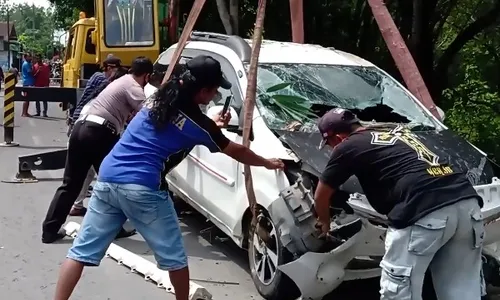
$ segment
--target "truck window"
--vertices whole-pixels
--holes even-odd
[[[92,42],[92,32],[95,31],[95,28],[91,28],[87,30],[87,33],[85,45],[85,50],[87,54],[95,55],[96,53],[96,44],[95,46]]]
[[[74,53],[73,49],[74,45],[74,41],[75,29],[72,29],[70,32],[68,40],[66,50],[65,60],[72,58]]]
[[[104,34],[106,47],[131,47],[150,46],[154,45],[154,17],[155,9],[152,0],[120,1],[119,0],[106,0],[104,12],[105,26]]]

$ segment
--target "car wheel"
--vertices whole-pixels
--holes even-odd
[[[253,281],[260,295],[269,300],[297,299],[300,295],[300,291],[289,277],[277,269],[277,266],[283,264],[290,262],[293,256],[288,252],[286,248],[282,246],[279,235],[275,225],[267,213],[264,213],[259,223],[266,231],[270,233],[270,239],[266,244],[253,230],[251,224],[248,226],[249,230],[248,238],[249,238],[248,248],[249,264]]]

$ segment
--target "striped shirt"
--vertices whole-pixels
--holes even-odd
[[[103,72],[98,72],[93,74],[87,83],[81,98],[77,103],[73,110],[70,110],[70,114],[73,125],[79,117],[84,106],[92,100],[91,97],[94,92],[101,84],[107,80]]]

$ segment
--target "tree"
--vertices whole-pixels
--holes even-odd
[[[226,33],[232,35],[239,35],[239,24],[238,20],[239,12],[239,0],[216,0],[218,12]]]
[[[83,10],[87,16],[94,16],[94,0],[48,0],[55,5],[54,18],[56,26],[61,29],[68,29],[77,19],[78,13]]]
[[[46,56],[49,51],[51,51],[54,45],[53,36],[55,29],[53,18],[53,14],[50,10],[35,6],[31,6],[26,4],[21,4],[8,7],[10,14],[9,21],[15,25],[19,43],[22,45],[24,51],[44,56]],[[7,13],[7,6],[0,6],[0,19],[5,22]]]

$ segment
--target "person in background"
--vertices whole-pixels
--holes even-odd
[[[110,83],[97,97],[88,103],[88,107],[77,120],[70,136],[62,185],[57,190],[50,205],[42,227],[42,243],[52,243],[65,237],[65,231],[61,227],[65,222],[70,211],[83,186],[86,177],[90,168],[93,167],[98,174],[101,163],[118,141],[127,119],[132,112],[140,110],[145,99],[144,86],[148,83],[150,75],[153,71],[153,63],[147,57],[138,57],[132,62],[131,72]],[[125,237],[135,234],[135,230],[127,231],[123,229],[117,232],[118,237]]]
[[[74,125],[76,121],[79,117],[82,109],[92,98],[91,96],[93,95],[95,91],[102,83],[106,81],[115,73],[117,69],[121,67],[121,59],[115,56],[109,55],[103,62],[103,71],[94,73],[89,79],[82,95],[80,99],[75,106],[72,106],[69,111],[69,117],[67,121],[69,128],[68,133],[70,132]]]
[[[5,77],[3,70],[4,69],[0,67],[0,90],[2,86],[2,82],[3,84]]]
[[[10,70],[9,68],[9,73],[14,74],[15,78],[15,83],[17,86],[17,84],[19,80],[19,71],[16,67],[15,64],[12,64]]]
[[[88,197],[88,193],[90,190],[90,186],[95,177],[96,173],[93,167],[91,167],[88,172],[82,188],[69,214],[71,216],[83,216],[87,213],[87,209],[84,205],[84,199]],[[109,84],[109,83],[127,74],[128,70],[122,67],[116,70],[113,75],[106,80],[102,82],[100,86],[96,88],[89,98],[94,100]],[[85,114],[89,107],[90,102],[81,109],[82,114]]]
[[[79,118],[83,108],[103,90],[121,67],[121,61],[118,57],[110,55],[103,62],[103,72],[97,72],[92,75],[87,83],[83,93],[76,105],[69,110],[69,116],[67,121],[68,129],[68,137],[69,137],[76,121]],[[83,202],[86,197],[91,184],[96,174],[94,169],[92,166],[88,172],[83,186],[81,191],[69,213],[70,216],[84,216],[86,212],[86,208],[83,206]]]
[[[33,74],[35,78],[34,87],[48,87],[50,83],[50,67],[45,63],[38,57],[36,57],[34,66],[33,67]],[[48,105],[47,101],[43,101],[43,117],[47,117]],[[36,101],[36,112],[35,116],[40,116],[41,112],[40,101]]]
[[[32,87],[35,83],[35,79],[33,75],[32,56],[29,54],[25,54],[24,57],[24,61],[22,65],[22,71],[21,69],[22,74],[23,86],[28,87]],[[21,117],[30,117],[32,116],[28,113],[29,105],[29,101],[25,101],[23,102],[22,113]]]

